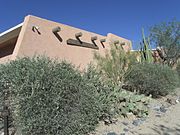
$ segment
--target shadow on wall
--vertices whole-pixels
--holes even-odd
[[[10,39],[2,44],[1,43],[0,52],[0,58],[13,54],[13,53],[17,40],[18,37],[17,37]]]

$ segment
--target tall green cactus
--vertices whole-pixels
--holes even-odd
[[[149,37],[147,38],[146,38],[144,33],[144,29],[142,27],[142,39],[143,37],[142,42],[140,42],[141,47],[140,51],[141,57],[141,62],[145,62],[152,63],[153,62],[152,51],[150,45],[150,41]]]

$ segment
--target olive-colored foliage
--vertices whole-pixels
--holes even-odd
[[[148,112],[147,105],[149,98],[142,95],[135,95],[134,93],[123,90],[119,86],[115,85],[107,79],[97,70],[91,66],[83,73],[77,70],[70,64],[66,62],[59,62],[43,57],[36,57],[32,58],[23,58],[0,66],[0,86],[2,97],[5,91],[9,93],[7,98],[10,102],[10,109],[14,119],[14,124],[18,131],[18,134],[27,135],[65,135],[69,134],[74,135],[83,135],[93,130],[96,126],[99,120],[107,120],[107,118],[111,124],[113,116],[121,115],[126,116],[130,112],[138,116],[146,116]]]
[[[176,69],[178,73],[180,79],[180,61],[177,65]]]
[[[124,76],[127,70],[132,64],[136,62],[136,58],[135,55],[130,52],[125,52],[121,45],[116,45],[112,44],[109,52],[106,52],[105,56],[101,56],[101,55],[96,53],[94,54],[94,58],[97,62],[97,66],[98,70],[102,72],[102,73],[106,78],[111,80],[114,84],[120,84],[122,85],[124,80]]]
[[[174,20],[166,23],[165,22],[163,23],[158,24],[151,27],[150,32],[151,42],[157,46],[157,47],[161,47],[163,50],[163,54],[162,52],[161,58],[163,59],[163,63],[164,63],[172,67],[177,64],[177,62],[180,57],[180,22],[175,20]]]
[[[9,91],[10,106],[13,116],[15,125],[22,135],[81,135],[86,134],[90,131],[93,130],[98,122],[100,115],[99,110],[100,110],[95,87],[87,82],[87,79],[84,79],[78,70],[77,70],[70,64],[66,62],[60,62],[54,61],[44,57],[36,57],[32,58],[24,58],[16,60],[4,65],[1,65],[0,76],[1,74],[0,83],[0,91],[4,90]]]
[[[179,82],[178,76],[176,71],[173,70],[169,67],[165,65],[142,63],[144,64],[138,64],[133,66],[130,70],[126,76],[126,83],[130,86],[136,91],[142,94],[149,95],[151,94],[154,97],[163,96],[168,94],[174,91],[174,90],[177,86]]]
[[[112,118],[117,116],[120,115],[127,116],[127,113],[131,112],[135,115],[140,117],[145,116],[148,114],[148,110],[147,105],[149,102],[150,98],[143,95],[137,95],[134,93],[127,91],[124,90],[120,87],[116,85],[112,84],[112,82],[103,78],[103,77],[99,71],[94,68],[95,67],[90,66],[87,71],[84,75],[84,77],[88,80],[89,84],[93,85],[96,89],[98,93],[99,101],[98,101],[101,107],[101,120],[107,119],[108,118],[110,122]]]

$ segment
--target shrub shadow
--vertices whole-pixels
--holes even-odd
[[[156,133],[159,135],[180,135],[180,124],[176,124],[176,126],[174,127],[170,127],[172,128],[162,125],[153,125],[156,127],[152,128],[155,132]]]

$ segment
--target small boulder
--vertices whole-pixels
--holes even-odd
[[[128,128],[124,128],[123,130],[124,132],[128,132],[130,130]]]
[[[167,109],[163,104],[160,108],[160,112],[164,113],[168,110]]]
[[[144,123],[145,119],[146,118],[140,118],[135,120],[131,123],[135,126],[138,126]]]
[[[107,133],[107,135],[118,135],[118,134],[114,132],[111,132]]]

